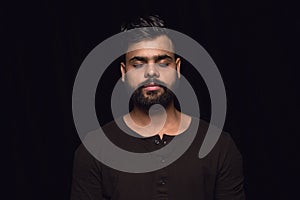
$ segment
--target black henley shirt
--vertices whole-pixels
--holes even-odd
[[[82,144],[78,148],[75,153],[71,196],[71,200],[185,200],[245,200],[243,182],[242,157],[233,141],[228,133],[223,131],[218,141],[210,153],[205,157],[201,159],[198,156],[199,150],[208,128],[208,124],[202,120],[198,120],[193,117],[192,123],[199,123],[198,131],[191,145],[183,155],[174,162],[163,168],[155,171],[144,173],[132,173],[122,172],[111,168],[101,163],[90,154]],[[149,152],[154,151],[168,144],[174,138],[188,133],[188,130],[176,136],[164,134],[162,140],[158,135],[140,138],[130,136],[122,131],[114,121],[102,127],[107,137],[115,144],[121,148],[134,152]],[[136,134],[132,130],[128,128],[128,130]]]

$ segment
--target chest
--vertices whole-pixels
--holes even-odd
[[[138,196],[138,199],[161,199],[157,197],[163,197],[167,199],[177,199],[190,197],[187,199],[199,199],[199,197],[210,199],[205,195],[213,194],[217,172],[217,163],[215,163],[215,159],[208,157],[203,159],[199,159],[196,153],[190,152],[185,154],[173,163],[159,170],[146,173],[128,173],[122,172],[106,167],[103,168],[102,173],[102,178],[103,188],[106,195],[111,197],[111,199],[134,199]]]

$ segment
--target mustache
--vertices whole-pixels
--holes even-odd
[[[157,79],[154,78],[150,78],[144,81],[138,85],[138,88],[143,87],[146,85],[152,84],[155,83],[153,84],[158,85],[162,87],[166,87],[166,84],[163,82]]]

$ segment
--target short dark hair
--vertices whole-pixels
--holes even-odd
[[[127,47],[131,44],[139,42],[143,40],[151,39],[155,39],[157,37],[162,35],[166,35],[171,41],[174,48],[174,43],[169,34],[167,28],[166,23],[164,19],[158,15],[144,15],[146,16],[141,16],[133,20],[123,23],[121,27],[121,31],[124,32],[129,31],[133,29],[137,29],[137,31],[132,32],[132,34],[129,39],[128,37],[124,43],[125,47]]]
[[[131,29],[137,28],[150,27],[155,27],[166,28],[166,24],[165,20],[164,20],[158,15],[147,15],[145,16],[141,16],[134,20],[129,21],[122,24],[121,29],[121,31],[127,31]]]

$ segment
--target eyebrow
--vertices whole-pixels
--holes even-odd
[[[140,61],[147,62],[148,59],[145,57],[139,56],[135,56],[133,57],[128,61],[130,62],[135,60]]]
[[[161,60],[168,59],[172,60],[174,59],[170,56],[166,54],[162,55],[154,56],[154,59],[156,62]]]
[[[166,59],[170,59],[172,60],[174,59],[170,56],[166,54],[161,55],[153,56],[153,58],[155,61],[155,62]],[[136,56],[132,57],[130,60],[129,58],[129,62],[136,60],[139,61],[146,62],[150,59],[149,58],[140,56]]]

